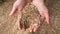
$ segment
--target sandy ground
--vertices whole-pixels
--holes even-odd
[[[2,5],[0,7],[0,34],[60,34],[60,0],[50,0],[46,1],[46,4],[49,10],[50,16],[50,20],[51,22],[50,23],[52,24],[48,25],[46,23],[42,24],[41,28],[40,29],[39,28],[37,32],[33,33],[29,33],[28,31],[24,31],[18,30],[15,28],[14,29],[17,18],[17,15],[19,14],[15,14],[15,15],[10,17],[8,14],[9,14],[12,8],[13,2],[15,1],[9,0],[5,1],[7,2],[2,3]],[[32,17],[35,19],[35,17],[38,21],[39,19],[38,20],[39,16],[39,12],[38,14],[37,9],[32,5],[30,4],[26,6],[26,8],[22,11],[24,16],[25,15],[26,15],[30,13],[35,16]],[[29,8],[29,6],[30,6],[30,7]],[[29,11],[30,11],[30,12],[29,13]],[[37,17],[37,15],[38,15],[38,16]],[[33,21],[33,20],[32,19],[32,21]]]

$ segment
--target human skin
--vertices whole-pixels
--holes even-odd
[[[13,6],[11,13],[8,15],[11,16],[15,13],[17,12],[15,11],[22,11],[24,7],[25,7],[28,2],[30,2],[36,7],[39,12],[41,16],[42,21],[45,21],[48,25],[49,23],[49,16],[48,9],[45,4],[44,1],[45,0],[16,0],[16,1]],[[35,32],[36,31],[38,27],[36,25],[38,24],[34,25],[33,25],[28,28],[28,29],[30,32],[34,31]],[[21,28],[19,27],[18,27],[19,29]],[[18,23],[18,25],[19,25],[19,24]],[[36,26],[36,27],[35,28],[35,26]]]

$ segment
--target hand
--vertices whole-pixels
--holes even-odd
[[[17,12],[15,11],[22,11],[25,6],[27,3],[25,0],[16,0],[16,1],[13,6],[11,13],[8,15],[11,16],[15,13]]]
[[[42,21],[41,24],[44,20],[48,25],[49,23],[49,15],[48,10],[44,3],[44,0],[33,0],[32,3],[37,9],[39,12],[41,16]],[[31,25],[33,26],[30,26],[29,30],[30,32],[34,31],[35,32],[37,30],[38,26]]]
[[[44,0],[33,0],[32,3],[38,10],[41,16],[43,22],[45,20],[48,25],[49,23],[49,17],[48,10],[44,3]],[[10,16],[13,15],[15,13],[16,13],[17,10],[21,11],[25,6],[27,3],[25,0],[18,0],[14,3],[11,13],[9,14]],[[28,29],[30,32],[34,31],[35,32],[37,30],[38,26],[37,25],[39,24],[35,24],[31,25]],[[19,26],[18,28],[20,28]]]

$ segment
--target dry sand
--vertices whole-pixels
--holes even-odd
[[[17,15],[19,14],[15,14],[15,15],[10,17],[8,14],[9,14],[12,8],[12,6],[14,2],[14,0],[13,1],[11,0],[7,0],[6,2],[2,3],[2,5],[0,7],[0,34],[60,34],[60,0],[46,0],[46,4],[49,10],[50,18],[51,23],[50,21],[51,24],[49,25],[47,25],[47,23],[42,24],[41,28],[36,32],[34,33],[29,33],[28,31],[24,31],[18,30],[15,28],[14,29],[17,18]],[[28,15],[30,10],[31,12],[30,13],[35,16],[34,19],[35,17],[38,21],[39,15],[38,11],[37,13],[37,8],[36,10],[34,6],[30,4],[31,5],[27,5],[25,9],[22,11],[25,16],[27,13]],[[36,16],[37,14],[38,16]],[[30,6],[30,7],[29,8],[29,6]],[[25,14],[24,13],[25,11]]]

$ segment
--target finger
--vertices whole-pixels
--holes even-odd
[[[10,14],[8,15],[11,16],[15,13],[16,13],[17,9],[18,8],[14,8],[14,6]]]
[[[32,28],[28,28],[29,32],[32,32]]]
[[[49,24],[49,18],[45,18],[47,19],[44,21],[48,22],[46,23]]]
[[[38,27],[34,27],[33,32],[37,32],[36,31]]]
[[[39,28],[40,24],[34,24],[33,27],[34,25],[33,30],[33,32],[37,32],[35,31]]]
[[[17,27],[17,30],[21,30],[21,28],[19,27]]]
[[[41,15],[41,21],[43,22],[45,18],[45,17],[42,13]]]
[[[31,26],[28,28],[29,32],[32,32],[33,28],[33,26]]]
[[[50,22],[48,13],[46,13],[45,16],[45,20],[47,23],[48,24],[49,24],[49,20]]]
[[[29,32],[32,32],[32,29],[29,29]]]

